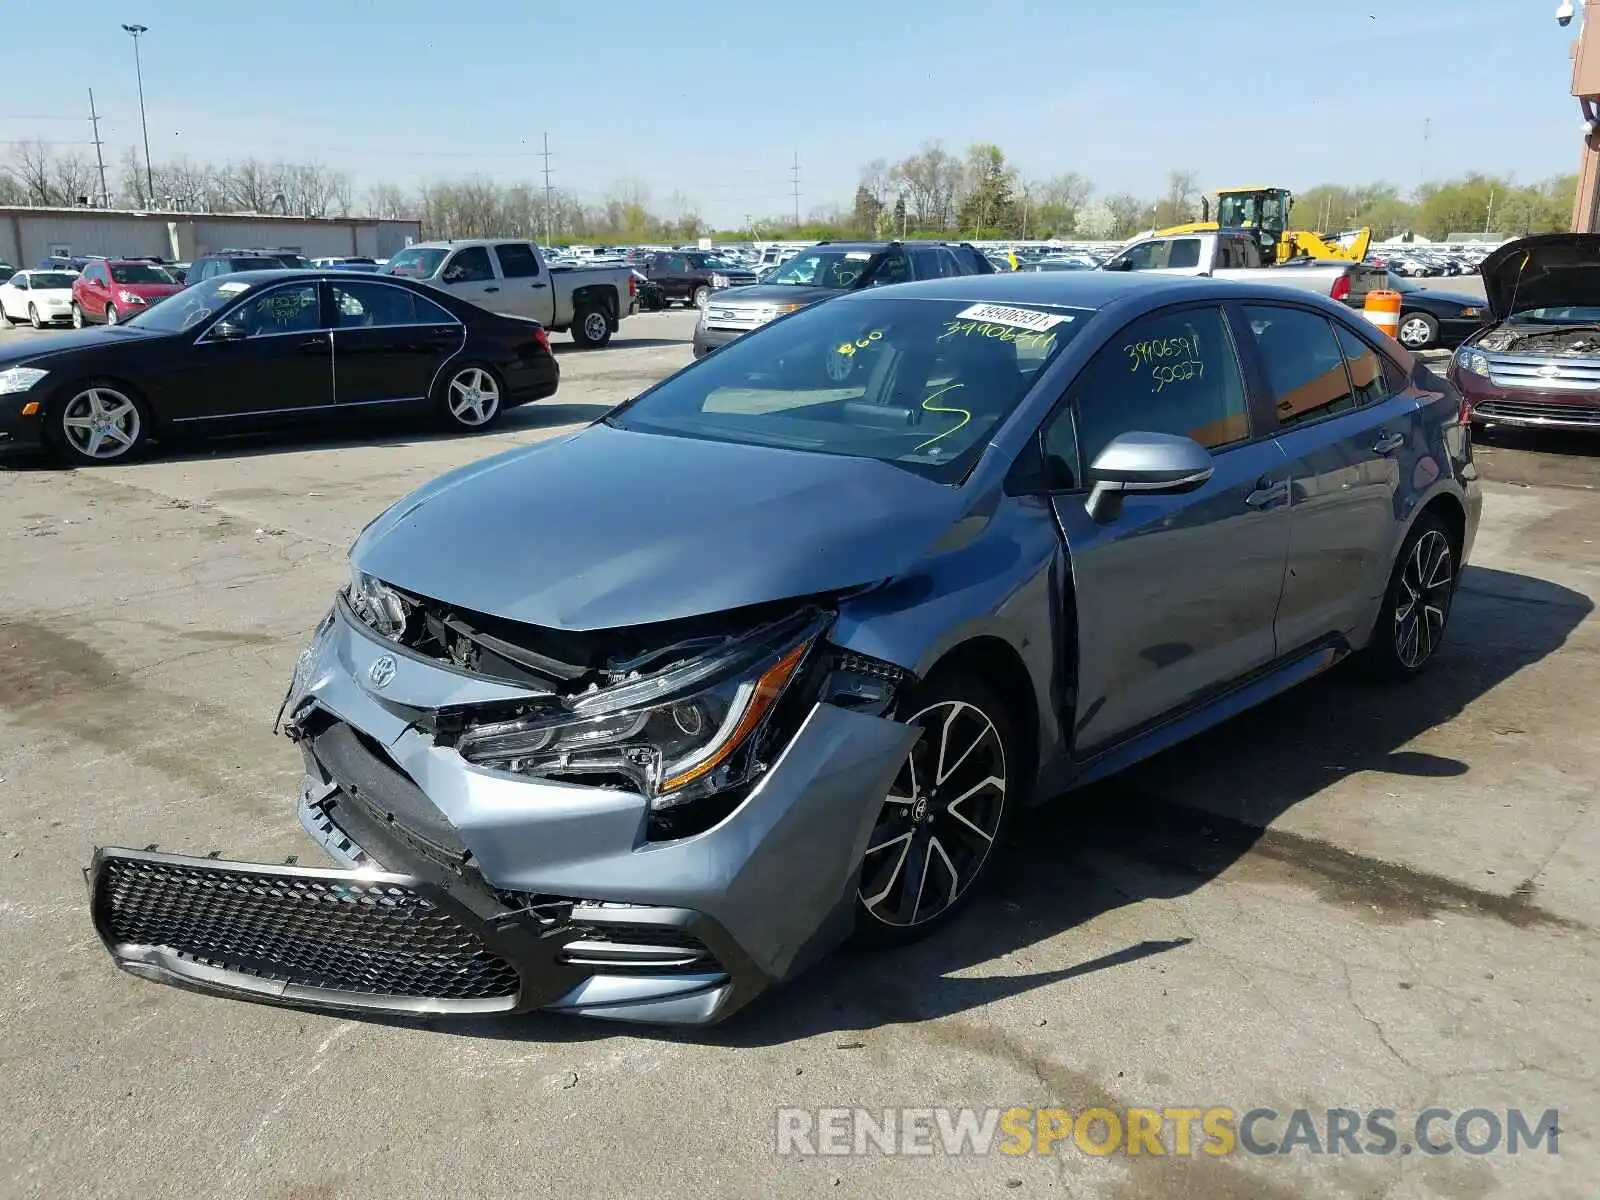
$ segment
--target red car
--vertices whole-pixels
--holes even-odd
[[[1460,392],[1472,424],[1600,432],[1600,234],[1554,233],[1528,237],[1500,246],[1484,259],[1480,269],[1494,322],[1462,343],[1452,359],[1447,376]]]
[[[159,265],[143,260],[97,260],[87,263],[74,283],[71,313],[73,327],[80,328],[89,323],[117,324],[182,289],[183,285]]]

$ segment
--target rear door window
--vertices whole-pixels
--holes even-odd
[[[1385,376],[1383,357],[1353,332],[1335,323],[1339,342],[1351,381],[1352,393],[1358,405],[1375,403],[1387,397],[1393,390]]]
[[[1263,305],[1245,305],[1244,310],[1274,396],[1279,423],[1288,427],[1354,410],[1357,403],[1345,365],[1345,354],[1327,317],[1301,309]]]
[[[531,245],[524,243],[509,243],[495,246],[495,250],[504,278],[525,278],[534,277],[539,274],[539,266],[537,257]]]

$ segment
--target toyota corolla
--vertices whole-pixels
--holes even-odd
[[[1358,653],[1372,671],[1403,681],[1423,673],[1439,647],[1481,507],[1469,438],[1453,388],[1334,302],[1274,288],[1084,271],[956,278],[865,291],[782,318],[667,379],[578,432],[447,473],[377,516],[352,546],[349,578],[299,660],[279,718],[305,760],[299,818],[338,866],[268,865],[114,848],[98,850],[89,871],[95,926],[118,964],[137,975],[237,997],[347,1010],[468,1014],[542,1009],[630,1020],[703,1024],[721,1019],[850,937],[892,943],[929,933],[958,914],[993,868],[1018,811],[1176,743]]]

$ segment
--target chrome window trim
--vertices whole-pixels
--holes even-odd
[[[260,416],[270,416],[324,410],[347,409],[355,407],[419,402],[425,400],[426,396],[410,396],[377,400],[336,402],[332,403],[240,412],[233,412],[189,417],[171,418],[173,424],[179,423],[218,420],[228,420]]]

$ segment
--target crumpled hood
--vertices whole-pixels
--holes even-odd
[[[873,583],[902,573],[959,517],[970,496],[876,460],[646,434],[595,424],[573,436],[507,452],[446,474],[395,504],[364,531],[350,551],[354,566],[400,588],[464,608],[542,627],[578,631],[652,623]]]
[[[1544,307],[1600,306],[1600,234],[1555,233],[1522,238],[1502,245],[1485,258],[1480,267],[1489,306],[1496,320],[1504,320],[1516,313]]]

